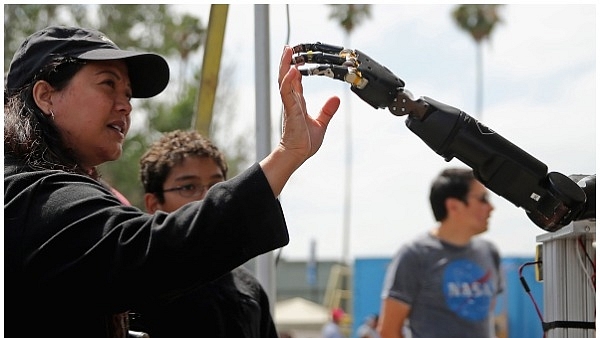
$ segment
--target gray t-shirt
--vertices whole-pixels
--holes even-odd
[[[410,305],[411,309],[408,317],[412,338],[492,338],[493,300],[503,289],[503,279],[501,275],[499,253],[493,244],[482,239],[475,238],[466,246],[455,246],[442,241],[429,233],[419,237],[414,241],[402,247],[396,254],[388,267],[381,298],[394,298]]]

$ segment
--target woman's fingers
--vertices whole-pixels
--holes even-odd
[[[283,80],[283,79],[288,72],[291,67],[291,62],[292,50],[289,46],[285,45],[284,48],[281,58],[279,67],[278,84],[280,88]]]

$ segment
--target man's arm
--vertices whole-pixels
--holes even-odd
[[[403,338],[403,327],[406,319],[410,311],[410,305],[396,299],[391,298],[387,298],[383,300],[381,308],[379,321],[377,329],[378,332],[382,338]]]

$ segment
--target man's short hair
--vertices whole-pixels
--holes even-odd
[[[434,180],[431,186],[429,198],[433,213],[436,221],[443,221],[447,216],[447,212],[445,204],[446,199],[451,198],[455,198],[466,202],[471,184],[475,178],[472,169],[454,168],[449,168],[442,171]]]

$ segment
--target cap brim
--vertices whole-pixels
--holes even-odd
[[[162,56],[156,54],[114,49],[98,49],[89,51],[77,56],[79,58],[85,60],[123,60],[127,63],[132,89],[132,96],[135,98],[147,98],[155,96],[164,90],[169,82],[170,74],[168,63]]]

